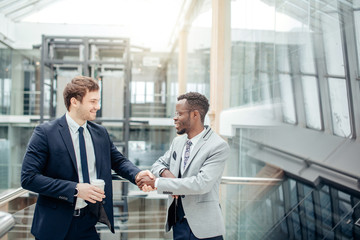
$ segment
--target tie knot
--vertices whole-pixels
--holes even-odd
[[[80,134],[82,134],[84,129],[82,128],[84,127],[79,127],[78,131],[79,131]]]
[[[191,140],[187,140],[186,144],[189,146],[193,145],[192,144]]]

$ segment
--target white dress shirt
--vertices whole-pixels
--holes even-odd
[[[78,128],[79,130],[80,125],[75,122],[70,116],[67,111],[66,118],[69,128],[75,153],[77,165],[79,180],[80,183],[83,183],[83,176],[82,172],[80,152],[79,141],[79,133]],[[92,140],[91,135],[87,128],[87,122],[80,127],[85,128],[83,132],[84,136],[85,144],[88,166],[90,181],[97,178],[95,160],[95,155],[94,148]],[[80,209],[88,205],[82,198],[77,198],[75,209]]]

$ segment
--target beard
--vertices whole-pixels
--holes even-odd
[[[181,135],[185,133],[186,133],[186,129],[182,128],[184,129],[180,129],[178,132],[177,130],[177,134]]]

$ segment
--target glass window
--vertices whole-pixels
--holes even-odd
[[[260,73],[259,78],[260,76],[261,93],[261,98],[265,103],[267,100],[271,100],[271,93],[272,85],[270,81],[269,76],[267,73]]]
[[[350,125],[349,110],[348,100],[347,95],[347,91],[345,79],[329,78],[329,88],[331,108],[332,120],[334,134],[344,137],[350,137],[351,133]]]
[[[0,43],[0,114],[10,114],[10,106],[11,90],[12,68],[12,50],[8,48],[4,45]]]
[[[323,40],[326,64],[328,74],[335,75],[344,76],[344,67],[342,46],[340,28],[339,17],[337,12],[322,12],[321,17],[321,24],[323,32]]]
[[[301,72],[306,73],[310,73],[314,74],[316,73],[315,68],[315,60],[313,52],[312,35],[311,33],[304,33],[302,34],[303,38],[303,44],[302,44],[299,46],[300,50],[300,68]]]
[[[2,157],[0,159],[0,195],[3,191],[4,190],[10,188],[11,183],[9,182],[10,166],[10,143],[8,139],[0,138],[0,153]],[[5,127],[0,127],[3,128]]]
[[[259,76],[261,88],[261,97],[262,101],[266,102],[271,101],[272,97],[273,84],[273,80],[274,78],[272,72],[274,68],[273,63],[274,63],[273,59],[274,53],[274,44],[262,43],[260,46],[260,50],[259,52],[260,56],[259,67],[260,71]]]
[[[276,51],[277,67],[278,71],[283,72],[290,72],[289,61],[288,46],[286,45],[277,45],[276,47]]]
[[[358,77],[360,77],[360,8],[358,11],[354,11],[354,21],[355,25],[356,39],[357,50],[358,60],[357,64],[358,66]],[[360,1],[357,1],[359,5],[360,5]]]
[[[154,83],[152,82],[144,82],[141,81],[137,82],[131,82],[131,102],[134,103],[139,103],[143,104],[144,103],[150,103],[154,102]]]
[[[282,107],[284,120],[285,122],[295,124],[296,122],[295,106],[294,101],[293,86],[292,81],[290,75],[286,74],[279,74],[280,84]]]
[[[256,70],[259,66],[259,62],[257,58],[256,58],[259,46],[259,44],[246,42],[233,42],[232,50],[231,71],[231,100],[232,106],[239,106],[251,103],[257,99],[257,88],[256,84],[257,80],[256,75]]]
[[[320,107],[319,100],[319,90],[317,82],[317,80],[315,77],[307,76],[303,76],[302,79],[302,83],[304,98],[304,105],[306,117],[306,126],[310,128],[319,129],[320,131],[321,127]]]
[[[231,2],[231,68],[230,97],[230,106],[232,107],[261,102],[269,102],[273,96],[274,66],[274,47],[275,11],[275,7],[258,0],[236,0]]]
[[[187,91],[195,91],[199,92],[209,98],[210,96],[210,54],[211,40],[212,18],[212,10],[210,0],[204,1],[195,1],[197,5],[198,10],[197,15],[192,17],[194,18],[188,33],[187,44],[187,77]]]
[[[154,101],[154,82],[146,82],[146,102],[149,103],[153,103]]]
[[[131,102],[134,103],[145,103],[145,82],[131,82]]]

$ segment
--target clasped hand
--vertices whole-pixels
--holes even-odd
[[[149,170],[145,170],[140,172],[136,175],[135,181],[140,190],[147,192],[155,190],[155,182],[156,178]]]

